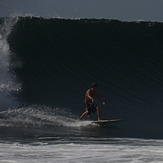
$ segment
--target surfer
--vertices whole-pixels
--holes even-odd
[[[96,90],[97,86],[97,83],[92,83],[91,86],[91,88],[87,90],[85,95],[85,99],[84,103],[86,104],[86,111],[80,116],[79,120],[80,120],[85,116],[91,113],[92,111],[93,113],[97,112],[98,121],[100,121],[100,110],[99,105],[98,107],[95,103],[94,97],[97,97],[101,102],[102,100],[102,104],[105,105],[105,104],[104,100],[100,97]]]

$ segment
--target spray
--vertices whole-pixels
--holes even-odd
[[[1,18],[0,31],[0,111],[15,107],[19,105],[15,95],[21,90],[21,85],[16,79],[15,75],[11,72],[12,67],[10,63],[10,56],[13,54],[11,54],[7,40],[7,38],[11,31],[14,24],[18,21],[18,16],[17,18],[10,17],[12,18]]]

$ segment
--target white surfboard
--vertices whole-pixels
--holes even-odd
[[[106,124],[118,122],[122,120],[123,119],[114,119],[110,120],[106,120],[94,121],[90,121],[93,123],[102,124]]]

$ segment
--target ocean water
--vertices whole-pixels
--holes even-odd
[[[159,163],[163,162],[163,118],[162,100],[163,92],[163,58],[162,54],[163,48],[163,23],[155,22],[123,22],[115,20],[97,19],[48,19],[25,16],[27,17],[18,17],[0,18],[0,131],[0,163],[49,162],[89,162],[112,163],[143,163],[147,162],[152,163]],[[87,117],[82,121],[77,120],[85,109],[83,101],[85,92],[93,81],[99,84],[98,91],[106,102],[106,106],[102,106],[100,102],[96,102],[100,107],[102,119],[123,119],[119,122],[105,125],[92,124],[89,120],[97,119],[96,114],[93,114]]]
[[[81,141],[80,138],[70,137],[69,140],[63,140],[63,137],[43,137],[34,142],[35,141],[21,142],[15,142],[8,141],[0,143],[0,152],[1,162],[16,162],[20,163],[29,162],[41,162],[39,163],[48,162],[48,163],[55,162],[86,162],[117,163],[121,162],[126,163],[141,163],[145,162],[156,163],[161,163],[163,160],[162,153],[163,155],[163,149],[161,143],[163,143],[162,140],[155,140],[133,139],[124,139],[126,138],[121,139],[115,138],[109,139],[105,138],[101,139],[97,138],[85,138],[83,137]],[[77,139],[76,142],[73,140]]]

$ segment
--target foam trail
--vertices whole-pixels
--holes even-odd
[[[44,127],[52,127],[56,126],[69,127],[80,127],[95,126],[95,124],[93,124],[89,121],[76,121],[77,117],[66,110],[62,108],[52,108],[44,106],[36,106],[32,105],[34,106],[22,107],[13,109],[5,111],[1,111],[0,114],[0,126],[7,127],[7,126],[16,127],[39,127],[37,128]]]
[[[13,94],[14,93],[18,92],[20,90],[21,86],[17,81],[16,83],[16,79],[14,75],[14,74],[11,73],[10,69],[11,67],[10,62],[10,58],[11,52],[10,54],[9,46],[7,40],[8,35],[9,35],[13,25],[17,22],[17,18],[8,18],[10,19],[5,19],[3,23],[1,24],[0,25],[0,72],[1,70],[0,77],[0,110],[4,110],[10,107],[14,107],[19,104],[18,103]]]

